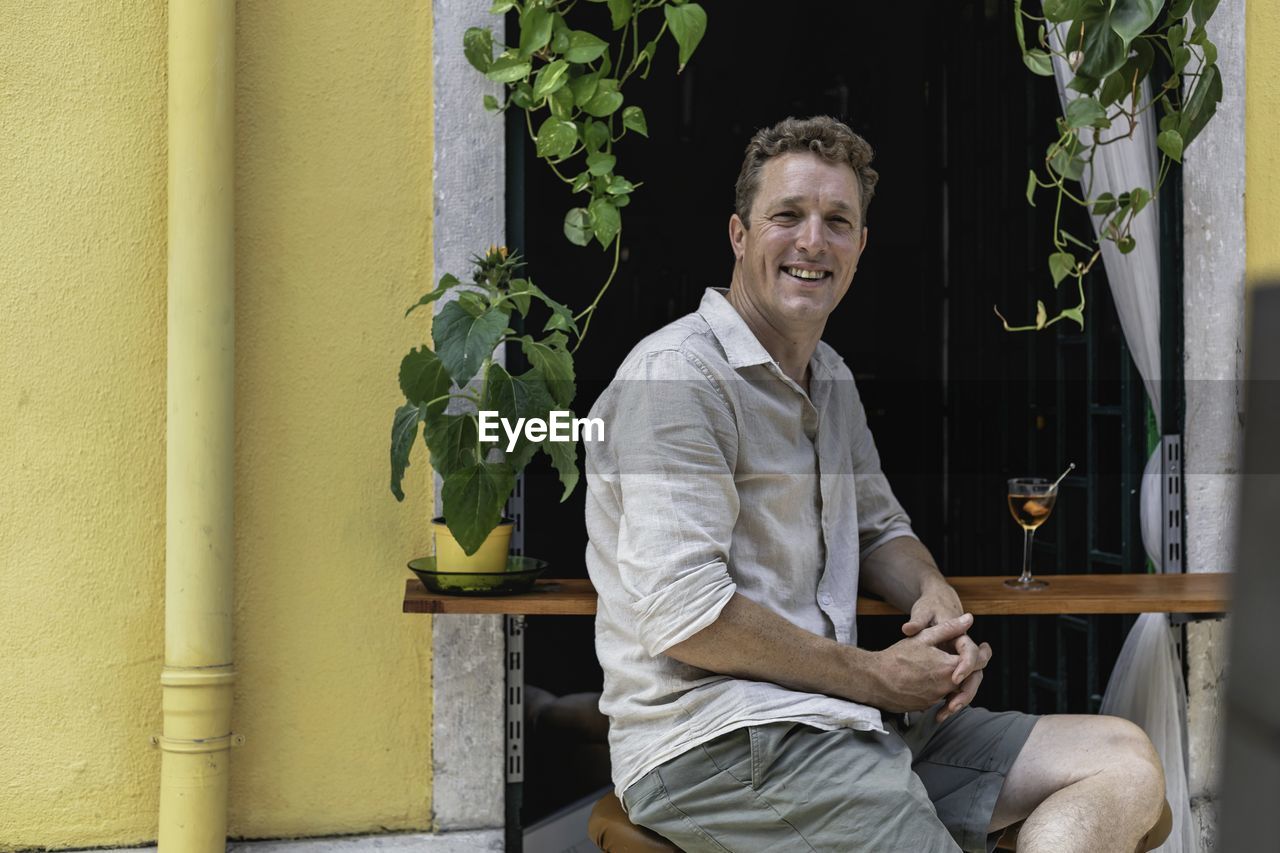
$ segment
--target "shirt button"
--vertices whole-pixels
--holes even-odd
[[[824,593],[819,596],[819,600],[822,605],[830,605],[832,602],[832,597],[828,594]]]

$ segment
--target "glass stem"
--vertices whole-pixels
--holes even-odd
[[[1032,578],[1031,569],[1032,543],[1034,534],[1034,528],[1024,528],[1024,556],[1022,573],[1019,579],[1019,583],[1026,583],[1030,582]]]

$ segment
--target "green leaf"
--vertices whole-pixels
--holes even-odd
[[[1127,254],[1133,251],[1136,246],[1136,240],[1131,236],[1126,236],[1116,241],[1117,247],[1122,254]]]
[[[452,382],[444,365],[435,352],[424,346],[418,349],[411,350],[402,361],[399,371],[399,385],[407,401],[416,405],[424,405],[431,402],[430,408],[424,411],[424,415],[440,411],[446,407],[448,400],[437,400],[451,391]]]
[[[1049,167],[1058,174],[1069,179],[1079,181],[1083,176],[1084,163],[1079,155],[1081,145],[1077,137],[1073,134],[1065,144],[1053,143],[1049,146],[1047,157]]]
[[[503,14],[515,7],[518,4],[513,0],[496,0],[489,9],[489,14],[496,15]]]
[[[678,63],[678,72],[683,70],[706,32],[707,16],[701,6],[696,3],[686,3],[679,6],[663,5],[663,11],[670,30],[679,48]]]
[[[535,102],[554,93],[566,84],[567,80],[568,63],[563,60],[556,60],[542,67],[535,77],[532,94],[532,98]]]
[[[562,502],[568,498],[573,491],[579,478],[577,463],[577,443],[572,441],[563,442],[555,441],[547,441],[542,444],[542,449],[550,458],[559,475],[560,480],[564,487],[561,499]]]
[[[1150,202],[1152,197],[1151,192],[1142,187],[1138,187],[1131,191],[1130,198],[1130,205],[1135,216]]]
[[[625,99],[620,91],[598,91],[581,107],[585,112],[597,118],[606,117],[617,111]]]
[[[516,376],[511,375],[502,365],[492,363],[486,374],[480,409],[495,411],[513,425],[521,418],[546,418],[554,404],[543,377],[536,368]],[[517,472],[525,466],[536,451],[536,447],[524,435],[522,431],[513,450],[507,451],[505,438],[501,441],[502,451],[508,461]]]
[[[1082,60],[1075,70],[1077,74],[1099,82],[1123,65],[1128,55],[1127,43],[1109,26],[1107,12],[1094,9],[1074,21],[1065,42],[1068,45],[1081,45]]]
[[[575,105],[582,107],[595,95],[601,75],[597,72],[583,75],[570,80],[569,87],[573,95]]]
[[[513,83],[527,78],[531,70],[531,63],[526,59],[509,55],[498,56],[486,73],[486,77],[496,82],[503,83]]]
[[[1175,74],[1180,74],[1185,70],[1193,55],[1189,47],[1180,46],[1172,49],[1172,68]]]
[[[1183,139],[1184,149],[1191,144],[1214,114],[1223,94],[1222,79],[1216,66],[1207,66],[1202,72],[1184,106],[1178,129]]]
[[[1042,6],[1044,15],[1049,22],[1058,23],[1077,19],[1089,4],[1089,0],[1044,0]]]
[[[1092,211],[1093,215],[1098,216],[1105,216],[1116,210],[1118,206],[1115,196],[1109,192],[1104,192],[1093,202]]]
[[[621,218],[616,206],[606,198],[598,197],[593,199],[588,208],[591,219],[591,225],[597,239],[604,248],[608,247],[621,229]]]
[[[1219,0],[1194,0],[1191,11],[1193,19],[1200,25],[1206,24],[1210,19],[1214,13],[1219,3]]]
[[[1156,143],[1168,158],[1176,163],[1183,161],[1183,135],[1177,131],[1163,131],[1156,138]]]
[[[1076,129],[1084,127],[1091,127],[1109,125],[1105,111],[1096,99],[1086,96],[1080,96],[1071,101],[1067,106],[1065,116],[1069,127]]]
[[[508,316],[499,309],[491,309],[479,317],[473,317],[454,301],[443,306],[435,318],[432,329],[436,352],[449,374],[457,385],[463,386],[476,374],[485,359],[489,358],[506,328]]]
[[[526,80],[516,82],[509,95],[509,102],[524,110],[531,110],[534,106],[532,99],[532,88]]]
[[[1154,23],[1164,4],[1164,0],[1115,0],[1111,11],[1109,25],[1114,32],[1120,36],[1126,46],[1144,32]]]
[[[1218,49],[1215,44],[1211,41],[1206,40],[1202,47],[1204,52],[1204,64],[1212,66],[1215,65],[1218,57]]]
[[[438,413],[425,419],[424,439],[430,452],[430,462],[436,473],[446,478],[457,471],[476,465],[477,427],[475,415],[470,413],[453,415]]]
[[[570,209],[565,217],[563,229],[566,237],[573,245],[584,246],[589,244],[593,234],[589,213],[586,209],[579,207]]]
[[[527,58],[544,47],[550,41],[553,25],[553,14],[545,7],[529,4],[520,16],[520,30],[519,55],[523,58]]]
[[[472,317],[479,317],[488,309],[489,305],[487,301],[479,294],[473,291],[464,291],[458,294],[457,304]]]
[[[627,25],[632,15],[633,7],[632,0],[607,0],[607,2],[611,17],[611,25],[613,30],[617,30],[621,29]]]
[[[1076,74],[1067,85],[1068,89],[1088,95],[1097,90],[1100,84],[1100,80],[1081,74]]]
[[[608,125],[602,122],[588,119],[583,128],[583,141],[589,151],[599,151],[608,143],[610,136]]]
[[[539,128],[536,138],[536,148],[537,156],[544,159],[554,160],[563,159],[571,154],[576,146],[578,138],[578,132],[577,125],[573,122],[553,117],[548,117]]]
[[[587,188],[590,183],[591,177],[589,171],[583,171],[574,177],[571,187],[571,191],[575,193],[580,192]]]
[[[562,55],[568,50],[571,31],[565,22],[562,15],[557,14],[553,18],[553,31],[550,48],[551,52],[558,55]]]
[[[540,371],[550,395],[556,404],[567,407],[572,401],[575,394],[575,379],[573,359],[567,349],[568,339],[562,332],[553,332],[540,341],[528,335],[520,338],[522,350],[534,368]]]
[[[1072,274],[1076,267],[1076,258],[1069,252],[1056,252],[1049,256],[1048,263],[1055,288],[1059,285],[1063,279]]]
[[[1168,20],[1179,20],[1185,17],[1191,9],[1192,4],[1192,0],[1173,0],[1170,6]]]
[[[600,57],[608,47],[608,43],[589,32],[574,29],[569,35],[569,41],[565,56],[568,61],[575,63],[589,63]]]
[[[1035,323],[1035,328],[1038,330],[1045,328],[1047,317],[1047,312],[1043,301],[1037,300],[1037,309]]]
[[[627,106],[622,113],[622,122],[624,127],[634,131],[647,138],[648,136],[646,118],[641,108],[637,106]]]
[[[1049,54],[1042,50],[1036,49],[1031,49],[1024,53],[1022,57],[1023,61],[1027,68],[1037,75],[1042,76],[1050,77],[1054,76],[1054,72],[1051,58]]]
[[[503,508],[515,485],[515,472],[507,462],[494,463],[484,462],[455,472],[443,481],[442,500],[447,526],[467,555],[475,553],[502,518]]]
[[[1080,330],[1083,331],[1085,326],[1084,316],[1081,308],[1077,307],[1064,309],[1060,312],[1059,316],[1063,318],[1070,319],[1076,322]]]
[[[1061,227],[1058,232],[1069,242],[1083,249],[1087,252],[1091,252],[1093,248]]]
[[[1172,49],[1183,46],[1185,40],[1186,28],[1185,24],[1177,24],[1168,29],[1166,36],[1169,48]]]
[[[1035,207],[1034,194],[1037,187],[1038,183],[1034,170],[1030,170],[1026,187],[1026,198],[1029,205]]]
[[[463,41],[464,55],[470,64],[482,73],[488,72],[493,62],[492,43],[492,32],[486,28],[471,27],[465,31]]]
[[[633,191],[635,187],[630,181],[619,175],[615,175],[606,189],[607,194],[614,196],[625,196]]]
[[[616,162],[616,156],[601,152],[595,152],[588,155],[586,159],[586,163],[590,174],[597,176],[609,174],[612,170]]]
[[[438,299],[442,296],[451,288],[460,284],[459,280],[451,274],[446,273],[439,281],[437,288],[420,298],[418,302],[405,311],[406,317],[419,307],[430,304]]]
[[[483,97],[483,105],[486,110],[492,112],[498,112],[502,107],[496,97],[490,94],[485,94]]]
[[[508,287],[511,301],[515,305],[517,310],[522,317],[526,316],[530,307],[531,297],[530,290],[531,282],[525,279],[519,278],[510,280]]]
[[[413,403],[407,403],[396,410],[392,429],[390,453],[391,467],[390,489],[398,501],[403,501],[404,497],[402,486],[403,476],[410,463],[409,457],[422,417],[421,409]]]
[[[572,93],[567,86],[560,86],[548,99],[548,105],[553,117],[569,121],[572,117],[574,101]]]

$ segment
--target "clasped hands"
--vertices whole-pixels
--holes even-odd
[[[981,682],[984,668],[993,654],[988,643],[977,644],[966,634],[973,622],[972,614],[962,612],[958,599],[948,586],[946,593],[925,593],[913,604],[909,620],[901,626],[906,638],[879,653],[882,657],[883,696],[879,704],[885,710],[895,712],[924,710],[941,701],[945,703],[936,715],[941,723],[972,702]]]

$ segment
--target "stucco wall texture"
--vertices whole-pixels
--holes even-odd
[[[248,739],[231,760],[230,833],[253,838],[426,828],[430,820],[430,623],[399,613],[407,557],[426,548],[432,484],[424,453],[410,470],[409,500],[398,506],[388,491],[388,445],[399,358],[427,332],[402,314],[431,281],[431,8],[410,0],[373,4],[275,0],[239,6],[237,39],[236,670],[234,729]],[[0,849],[126,845],[156,838],[160,755],[147,741],[161,726],[159,677],[163,661],[166,326],[166,3],[60,5],[1,0],[0,177],[6,204],[0,239],[0,602]]]
[[[1280,58],[1274,50],[1280,35],[1280,8],[1262,0],[1249,0],[1246,4],[1247,63],[1246,78],[1246,163],[1247,182],[1245,206],[1248,280],[1251,285],[1265,277],[1275,281],[1280,278],[1280,175],[1274,165],[1280,161]]]

